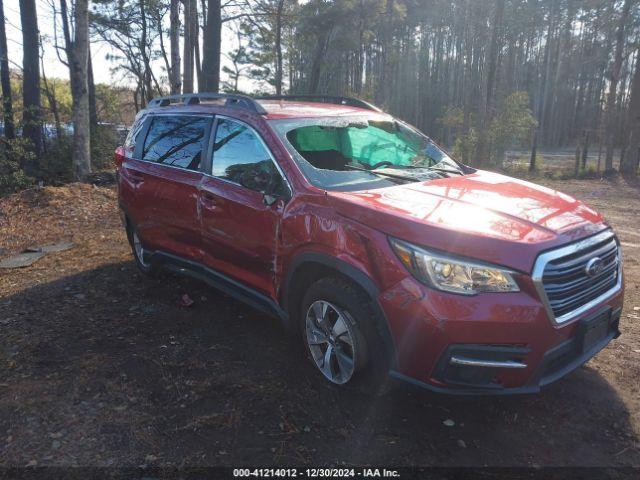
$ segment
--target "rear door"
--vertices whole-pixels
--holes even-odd
[[[191,260],[201,261],[200,224],[198,214],[198,187],[202,179],[201,168],[203,153],[207,151],[207,145],[212,122],[212,116],[181,114],[158,114],[149,116],[143,143],[139,151],[139,158],[127,162],[127,174],[136,186],[136,197],[133,202],[138,206],[132,219],[147,250],[158,250],[169,253]]]
[[[142,112],[137,117],[129,132],[122,148],[116,151],[119,204],[131,221],[137,224],[145,217],[145,205],[137,200],[141,197],[141,193],[142,186],[141,177],[138,173],[137,161],[140,157],[147,127],[147,118]]]
[[[276,255],[278,229],[284,205],[282,199],[269,205],[265,203],[265,193],[267,189],[283,196],[291,192],[284,176],[262,138],[250,125],[234,119],[218,116],[212,149],[211,175],[204,175],[199,194],[204,252],[204,263],[215,270],[242,282],[246,285],[267,295],[274,295],[274,266]]]

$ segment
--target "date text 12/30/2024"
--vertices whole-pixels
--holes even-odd
[[[234,478],[248,478],[252,477],[259,478],[400,478],[399,472],[395,470],[382,468],[308,468],[304,469],[290,468],[258,468],[254,469],[234,469],[233,474]]]

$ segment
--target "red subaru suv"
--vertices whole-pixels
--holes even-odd
[[[232,94],[194,94],[157,98],[139,113],[124,145],[116,151],[120,209],[136,262],[142,273],[153,274],[162,266],[197,278],[281,320],[286,329],[301,336],[312,363],[330,383],[381,387],[390,376],[434,391],[461,394],[533,393],[583,364],[618,336],[623,294],[620,243],[601,215],[565,194],[496,173],[475,169],[457,162],[427,136],[364,101],[347,97],[291,96],[258,99]]]

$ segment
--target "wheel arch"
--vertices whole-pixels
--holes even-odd
[[[133,223],[127,207],[126,207],[122,201],[119,201],[118,204],[119,214],[123,227],[128,228],[132,227]]]
[[[369,298],[376,314],[376,328],[382,339],[390,361],[390,368],[394,369],[397,363],[396,350],[388,320],[378,300],[380,291],[373,280],[366,273],[350,263],[330,255],[316,252],[305,252],[297,255],[291,263],[286,273],[280,295],[280,304],[287,313],[286,319],[284,319],[285,329],[290,333],[296,333],[299,328],[298,309],[305,293],[312,283],[324,277],[337,276],[343,278],[362,290]]]

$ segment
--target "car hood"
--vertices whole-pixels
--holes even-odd
[[[359,192],[329,192],[329,198],[339,213],[392,236],[425,246],[505,265],[524,271],[530,271],[536,256],[542,250],[587,236],[608,227],[602,216],[581,202],[560,192],[499,174],[479,170],[472,174]]]

